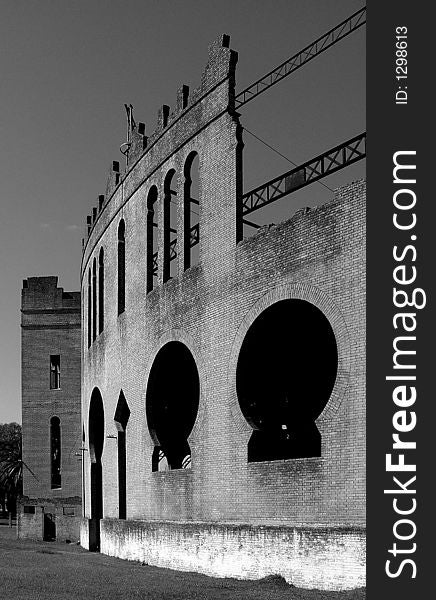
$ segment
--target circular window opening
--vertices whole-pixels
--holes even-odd
[[[237,394],[242,412],[254,430],[248,445],[248,462],[284,459],[321,456],[321,438],[315,422],[327,404],[335,383],[338,361],[337,345],[331,325],[322,312],[312,304],[303,300],[291,299],[280,301],[266,309],[253,323],[245,336],[238,359],[236,377]]]
[[[155,444],[152,460],[152,471],[172,469],[189,468],[191,463],[191,453],[188,440],[196,418],[199,404],[199,377],[194,358],[188,348],[180,342],[169,342],[158,351],[150,372],[146,396],[146,407],[148,426]]]

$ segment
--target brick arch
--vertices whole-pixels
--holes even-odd
[[[175,276],[176,272],[174,267],[175,263],[171,261],[171,244],[178,234],[177,212],[178,208],[178,190],[174,188],[177,183],[177,172],[175,168],[170,168],[165,175],[163,182],[162,207],[163,227],[163,283],[170,280],[172,271]],[[172,199],[175,195],[175,200]]]
[[[203,154],[201,150],[199,142],[195,139],[186,144],[184,148],[180,149],[177,154],[177,158],[181,165],[180,172],[180,177],[184,179],[185,175],[185,170],[187,165],[191,166],[193,161],[197,156],[198,160],[198,168],[200,172],[201,170],[203,159]]]
[[[105,427],[105,417],[104,402],[99,388],[94,386],[90,399],[88,411],[88,432],[89,454],[91,462],[101,461],[104,449]]]
[[[252,427],[247,422],[240,407],[236,389],[236,373],[239,354],[245,337],[249,329],[259,315],[269,307],[282,300],[304,300],[312,304],[322,312],[329,322],[333,330],[336,340],[338,356],[338,362],[336,380],[328,402],[315,422],[321,433],[329,421],[333,419],[342,401],[348,387],[350,374],[350,337],[344,317],[330,296],[314,285],[294,282],[277,287],[261,296],[253,305],[242,321],[235,336],[233,343],[229,361],[228,376],[228,387],[231,413],[237,428],[242,432],[248,433],[252,431]]]
[[[198,262],[198,255],[195,261],[193,250],[190,243],[191,237],[191,231],[193,226],[197,232],[197,242],[200,237],[200,227],[199,212],[201,205],[200,159],[199,154],[196,150],[191,150],[184,160],[183,169],[184,180],[183,187],[183,260],[183,270],[186,270]],[[198,183],[197,194],[193,193],[193,184],[196,179]],[[197,167],[193,166],[197,160]],[[194,206],[198,210],[193,210]]]
[[[181,329],[171,329],[164,333],[152,347],[148,364],[146,370],[146,378],[144,383],[143,402],[145,420],[147,411],[146,406],[146,397],[150,372],[159,351],[169,342],[179,342],[185,345],[192,355],[194,359],[197,369],[199,378],[199,403],[196,418],[193,426],[188,438],[188,443],[195,442],[199,430],[205,419],[206,408],[202,390],[205,389],[206,376],[207,370],[200,352],[195,342],[191,336]],[[146,421],[145,427],[152,445],[155,442]]]

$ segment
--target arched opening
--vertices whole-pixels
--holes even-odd
[[[98,284],[98,328],[99,334],[103,332],[104,326],[104,251],[101,247],[99,254]]]
[[[146,281],[146,293],[152,291],[154,283],[152,278],[157,277],[158,271],[157,232],[155,233],[155,229],[157,230],[158,225],[154,218],[155,216],[155,207],[158,197],[157,186],[152,186],[149,191],[147,198],[147,232]]]
[[[184,251],[184,270],[198,263],[199,257],[199,241],[200,237],[199,224],[199,203],[200,193],[199,170],[199,160],[197,152],[191,152],[187,157],[184,168]]]
[[[53,416],[50,421],[50,446],[51,468],[51,489],[58,489],[62,487],[61,476],[61,430],[59,417]]]
[[[82,422],[82,442],[81,451],[82,473],[82,516],[85,517],[86,498],[85,487],[85,456],[84,454],[86,449],[85,446],[86,439],[85,434],[85,428]]]
[[[88,272],[88,292],[87,315],[87,331],[88,345],[88,349],[91,345],[92,337],[92,306],[91,283],[91,270],[89,267]]]
[[[173,341],[163,346],[157,354],[150,371],[146,396],[146,407],[148,426],[155,443],[155,448],[152,460],[152,471],[158,470],[188,468],[191,462],[191,451],[189,446],[188,439],[195,421],[198,409],[200,388],[198,372],[195,361],[190,351],[183,343]]]
[[[118,484],[119,506],[119,519],[126,519],[126,434],[126,430],[130,414],[130,410],[124,395],[121,390],[119,397],[114,417],[114,419],[118,434]]]
[[[122,219],[119,224],[118,231],[118,291],[118,315],[122,314],[125,310],[125,223]]]
[[[163,269],[163,282],[177,276],[177,252],[176,248],[177,240],[177,204],[176,200],[177,196],[176,190],[172,189],[172,184],[176,170],[171,169],[167,174],[164,181],[164,209],[163,220],[164,246]]]
[[[248,445],[248,462],[321,456],[321,437],[315,422],[328,402],[336,379],[338,360],[336,340],[330,323],[321,311],[311,303],[297,298],[278,302],[268,308],[256,319],[247,332],[239,354],[236,377],[237,394],[242,412],[254,430]]]
[[[94,551],[100,549],[100,520],[103,516],[103,496],[102,473],[102,457],[104,442],[104,410],[102,398],[98,388],[94,388],[91,398],[89,413],[89,430],[88,434],[89,446],[89,452],[91,464],[91,517],[90,530],[89,549]]]
[[[94,342],[96,338],[97,326],[97,274],[96,260],[94,257],[93,261],[92,276],[92,338]]]

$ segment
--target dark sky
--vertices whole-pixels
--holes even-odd
[[[20,421],[20,300],[22,280],[28,276],[57,275],[64,290],[80,290],[79,271],[86,216],[105,190],[107,172],[112,160],[123,160],[118,148],[126,136],[124,103],[134,104],[136,121],[144,121],[150,134],[155,128],[158,108],[164,103],[174,107],[177,88],[184,83],[196,88],[207,58],[207,45],[224,32],[231,35],[231,48],[239,52],[237,91],[242,89],[362,7],[362,0],[75,0],[16,0],[2,3],[0,26],[0,341],[0,422]],[[241,119],[244,126],[298,164],[365,130],[365,27],[361,29],[243,108]],[[244,170],[245,191],[293,167],[245,131]],[[265,215],[255,214],[259,222],[280,222],[299,206],[325,203],[333,194],[317,182],[275,205]],[[324,180],[330,188],[364,176],[364,161]]]

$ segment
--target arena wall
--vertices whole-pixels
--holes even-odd
[[[180,90],[176,112],[160,111],[157,131],[150,137],[134,135],[126,171],[120,174],[117,165],[111,170],[106,195],[90,217],[82,264],[82,411],[86,448],[91,449],[90,403],[96,391],[102,396],[104,415],[101,463],[103,504],[99,546],[104,553],[158,565],[213,574],[255,578],[281,572],[289,582],[306,587],[341,589],[364,585],[365,560],[365,184],[361,180],[338,189],[333,200],[320,207],[301,210],[281,224],[263,227],[249,239],[241,239],[242,129],[233,105],[236,53],[229,49],[226,35],[210,47],[209,60],[199,88],[189,98]],[[236,386],[236,373],[241,346],[252,323],[268,308],[286,299],[300,299],[318,308],[329,322],[337,343],[337,373],[331,396],[315,423],[321,435],[321,456],[256,462],[247,460],[247,445],[254,430],[241,411]],[[147,417],[147,388],[155,357],[168,342],[181,342],[192,354],[199,374],[200,398],[195,423],[188,440],[191,454],[190,468],[152,471],[152,460],[156,439]],[[185,248],[181,242],[184,220],[185,163],[194,151],[199,156],[199,262],[185,270]],[[162,260],[164,253],[163,189],[165,177],[172,168],[176,173],[178,274],[165,282]],[[152,291],[147,292],[147,198],[152,185],[157,187],[158,274]],[[90,303],[89,275],[104,248],[104,329],[89,342],[88,327],[99,316]],[[126,457],[126,519],[120,517],[117,405],[122,394],[130,412],[125,431]],[[85,519],[82,524],[81,543],[90,548],[90,532],[95,526],[91,480],[93,454],[89,450],[85,455]],[[118,314],[118,238],[121,219],[125,225],[125,310]]]

